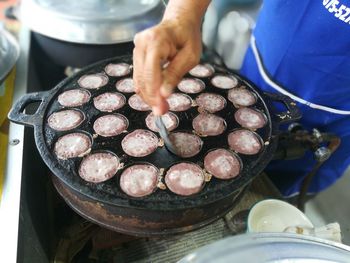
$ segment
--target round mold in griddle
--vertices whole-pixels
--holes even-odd
[[[130,166],[123,170],[120,177],[120,189],[128,195],[132,197],[143,197],[152,194],[157,188],[158,181],[159,171],[155,166],[149,163],[148,164],[144,163],[138,163]]]
[[[243,87],[236,88],[229,90],[228,94],[227,96],[229,101],[231,101],[235,106],[242,107],[240,106],[246,107],[254,105],[256,103],[257,99],[256,95],[245,87],[241,86]]]
[[[131,96],[128,101],[128,105],[135,110],[140,111],[147,111],[151,110],[151,107],[143,101],[143,99],[137,94],[135,94]]]
[[[81,76],[78,81],[79,86],[83,88],[90,89],[98,89],[106,85],[108,82],[109,81],[108,76],[103,73],[96,73],[94,74],[89,74]]]
[[[211,80],[211,84],[215,87],[226,90],[229,89],[235,88],[238,84],[238,79],[235,77],[231,75],[225,75],[219,74],[221,75],[215,75]]]
[[[110,179],[116,174],[119,168],[120,162],[118,157],[114,154],[106,151],[102,152],[98,152],[92,153],[83,158],[80,164],[79,169],[79,176],[84,180],[88,182],[95,183],[100,183]]]
[[[85,116],[80,110],[74,109],[70,109],[66,110],[62,110],[54,112],[48,117],[48,123],[49,127],[57,131],[66,131],[71,130],[78,127],[85,120]]]
[[[194,134],[187,132],[175,131],[177,132],[174,132],[170,133],[169,138],[172,142],[174,147],[176,148],[178,152],[178,156],[182,157],[183,158],[188,158],[192,157],[196,155],[201,151],[203,144],[203,142],[200,137]]]
[[[203,93],[199,95],[198,95],[195,100],[197,105],[198,105],[199,111],[206,111],[210,113],[214,113],[220,111],[226,107],[226,99],[222,96],[217,94],[211,93]]]
[[[123,149],[125,153],[131,156],[136,157],[144,157],[151,154],[152,153],[157,149],[159,141],[158,137],[152,132],[147,130],[139,129],[137,129],[130,133],[124,137],[121,143]]]
[[[166,173],[165,178],[165,182],[170,191],[179,195],[184,196],[188,196],[196,194],[200,192],[204,186],[205,182],[204,173],[201,167],[196,164],[187,162],[181,162],[170,167],[170,168]]]
[[[91,151],[92,141],[91,136],[88,135],[83,132],[75,132],[73,133],[69,133],[59,137],[55,144],[54,149],[55,155],[56,153],[57,158],[64,160],[77,157],[82,157],[89,153]]]
[[[109,137],[116,136],[122,133],[128,129],[129,123],[127,119],[124,115],[120,114],[108,114],[100,117],[96,119],[93,125],[93,128],[96,133],[97,134],[103,137]]]
[[[115,84],[116,88],[119,92],[126,93],[131,93],[135,92],[134,83],[132,78],[125,78],[120,80]]]
[[[167,101],[169,105],[169,110],[177,112],[189,110],[192,106],[192,101],[191,97],[185,94],[181,93],[172,93],[167,99]]]
[[[199,64],[197,65],[189,71],[189,74],[195,77],[203,78],[207,78],[212,76],[215,72],[215,69],[209,64]]]
[[[177,87],[182,92],[190,94],[195,94],[201,92],[205,89],[205,84],[202,80],[195,78],[185,78],[181,80]]]
[[[261,112],[255,109],[244,107],[242,107],[237,110],[234,115],[235,120],[239,123],[242,127],[254,130],[264,127],[267,123],[267,119],[265,115]]]
[[[224,119],[214,114],[206,113],[201,113],[198,115],[193,119],[192,126],[196,133],[200,136],[216,136],[222,134],[226,129],[227,125]]]
[[[242,161],[238,155],[226,149],[220,148],[222,149],[216,149],[209,151],[206,155],[204,159],[204,167],[206,170],[208,172],[218,179],[226,180],[230,179],[235,178],[239,175],[242,169]]]
[[[126,104],[126,100],[125,96],[120,93],[114,92],[106,92],[99,95],[93,99],[94,104],[95,108],[103,112],[110,112],[115,111],[121,108]]]
[[[86,103],[90,100],[91,96],[90,92],[86,90],[82,89],[70,89],[72,90],[68,90],[62,93],[58,96],[58,101],[62,106],[67,107],[75,107],[80,106]]]
[[[237,129],[231,132],[230,132],[227,138],[230,149],[238,153],[246,155],[255,155],[262,151],[263,147],[263,141],[260,136],[256,133],[246,129]]]
[[[110,63],[105,67],[105,71],[107,74],[108,75],[114,77],[120,77],[128,75],[131,71],[131,67],[129,64],[125,63]]]
[[[171,112],[167,112],[167,113],[161,116],[162,119],[165,126],[168,131],[172,131],[177,128],[179,124],[179,120],[176,114],[175,114]],[[150,114],[148,114],[145,120],[146,126],[151,130],[155,132],[158,132],[159,130],[155,122],[155,116],[152,111]]]

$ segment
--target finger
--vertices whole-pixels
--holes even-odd
[[[143,94],[141,90],[139,94],[139,95],[147,104],[152,105],[152,111],[154,115],[159,116],[164,114],[169,111],[169,106],[167,100],[163,97],[159,96],[159,97],[153,99],[152,104],[148,103],[151,101],[146,97],[145,98],[144,92]]]
[[[153,106],[152,109],[153,114],[157,116],[160,116],[168,112],[169,110],[169,105],[165,98],[162,98],[157,105],[158,106]]]
[[[172,57],[175,51],[168,45],[163,45],[162,47],[158,46],[153,46],[148,49],[146,56],[144,67],[144,77],[145,83],[143,91],[142,89],[143,96],[145,101],[152,106],[153,114],[157,116],[165,114],[169,110],[169,106],[165,98],[160,95],[160,88],[162,84],[163,80],[163,73],[164,65],[167,63],[168,59]]]
[[[156,106],[160,103],[162,99],[160,95],[160,87],[162,83],[163,79],[162,72],[162,63],[166,60],[169,55],[169,48],[166,44],[162,47],[159,45],[147,46],[147,51],[145,55],[145,60],[143,72],[144,85],[144,89],[141,91],[146,102],[152,106]]]
[[[140,92],[140,89],[142,89],[144,85],[143,77],[142,76],[144,60],[144,53],[142,49],[140,48],[134,48],[133,55],[133,79],[135,92],[138,93]]]
[[[185,48],[180,50],[172,60],[168,66],[164,69],[163,74],[163,82],[160,91],[161,96],[166,98],[170,96],[173,90],[178,84],[181,80],[183,76],[197,64],[199,60],[199,56],[198,52],[194,52],[189,48]]]
[[[143,66],[145,58],[145,47],[142,40],[139,39],[143,37],[139,35],[136,35],[134,41],[135,47],[133,51],[133,77],[135,92],[138,93],[140,92],[140,89],[142,89],[144,85],[143,76]]]

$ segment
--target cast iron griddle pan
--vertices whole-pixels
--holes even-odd
[[[83,69],[74,75],[65,79],[50,91],[27,94],[17,101],[9,114],[9,119],[13,122],[29,126],[34,126],[34,132],[37,147],[45,163],[57,177],[74,190],[99,202],[128,207],[136,207],[142,209],[174,209],[195,207],[199,204],[207,204],[221,199],[244,186],[263,170],[271,159],[276,148],[278,139],[278,127],[280,123],[293,121],[301,117],[295,103],[288,97],[282,95],[264,94],[251,83],[239,75],[220,66],[212,65],[215,69],[216,74],[227,74],[236,77],[239,83],[237,87],[244,85],[257,96],[257,103],[252,107],[264,113],[267,119],[267,125],[255,131],[263,139],[263,149],[256,155],[245,155],[239,154],[243,164],[243,169],[238,177],[228,180],[220,180],[213,177],[208,181],[199,193],[191,196],[179,196],[166,189],[158,189],[150,195],[140,198],[130,197],[123,192],[119,185],[119,177],[123,169],[119,169],[116,175],[109,180],[97,184],[86,182],[77,174],[82,158],[76,158],[65,160],[58,159],[53,151],[54,144],[59,137],[65,134],[80,131],[94,136],[93,123],[100,116],[105,115],[93,106],[93,98],[107,91],[116,92],[115,84],[119,80],[132,75],[121,77],[109,77],[109,82],[103,87],[97,90],[89,90],[91,97],[90,101],[83,105],[75,108],[85,113],[85,121],[75,129],[64,132],[56,132],[47,125],[47,118],[51,114],[64,108],[57,101],[58,96],[63,92],[71,89],[80,88],[77,81],[81,76],[88,74],[103,73],[106,65],[110,63],[125,63],[132,64],[132,56],[123,56],[96,63]],[[122,139],[130,132],[136,129],[148,129],[145,123],[145,118],[151,111],[142,112],[134,110],[127,104],[115,112],[122,114],[129,120],[128,132],[112,137],[105,138],[100,136],[93,138],[92,153],[100,151],[109,151],[117,155],[125,167],[138,163],[150,163],[165,171],[160,178],[163,183],[165,173],[172,165],[184,161],[192,162],[199,165],[203,168],[203,161],[207,152],[213,149],[220,148],[229,149],[227,139],[228,132],[241,127],[234,119],[234,113],[238,110],[227,98],[227,90],[220,89],[213,86],[210,81],[211,77],[201,79],[207,85],[203,91],[222,95],[227,101],[226,107],[215,114],[225,119],[227,127],[224,133],[218,136],[210,137],[201,137],[204,143],[201,152],[194,157],[183,159],[171,153],[164,147],[158,147],[156,151],[148,156],[141,158],[132,157],[125,154],[121,146]],[[199,114],[197,106],[193,106],[189,110],[182,112],[173,112],[178,116],[179,126],[173,131],[193,131],[192,124],[193,118]],[[28,115],[23,112],[26,106],[33,102],[42,102],[34,115]],[[278,113],[273,109],[272,101],[280,101],[287,107],[287,111]],[[135,93],[124,93],[126,100]],[[199,94],[187,94],[194,100]]]

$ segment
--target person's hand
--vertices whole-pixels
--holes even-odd
[[[168,105],[166,98],[170,96],[172,92],[184,75],[198,63],[201,53],[201,41],[200,24],[197,19],[187,19],[183,18],[166,19],[156,26],[141,32],[136,35],[134,39],[135,47],[133,53],[134,74],[133,77],[136,91],[143,99],[147,104],[151,105],[154,114],[159,115],[166,113],[168,109]],[[165,67],[162,66],[169,62]]]

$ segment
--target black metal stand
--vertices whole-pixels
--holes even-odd
[[[296,202],[299,209],[304,211],[307,193],[313,178],[321,167],[339,147],[341,141],[339,137],[333,134],[327,133],[321,133],[318,129],[313,129],[312,132],[303,129],[301,125],[297,123],[294,123],[290,125],[288,130],[280,135],[279,140],[278,148],[274,156],[275,161],[277,159],[291,160],[301,158],[304,156],[307,151],[312,151],[316,162],[309,173],[307,174],[302,183],[299,195]]]

